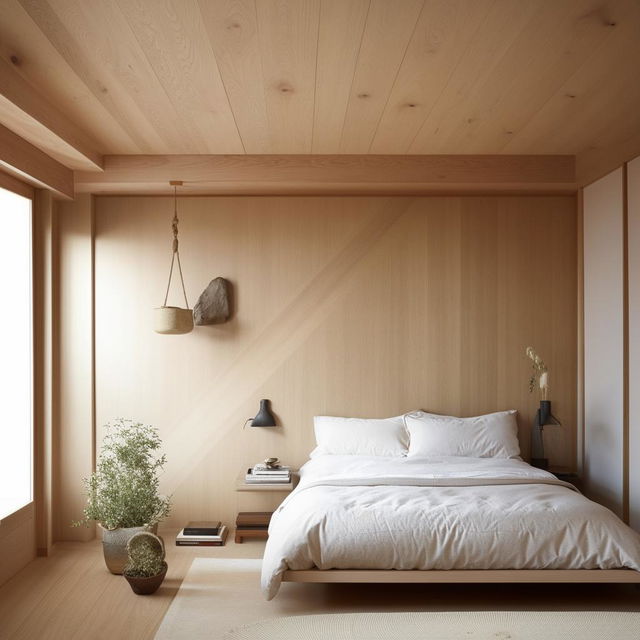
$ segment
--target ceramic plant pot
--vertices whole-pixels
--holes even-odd
[[[124,576],[130,585],[134,593],[138,595],[149,595],[157,591],[164,579],[167,571],[167,563],[165,562],[161,573],[151,577],[138,577],[130,576],[125,573]]]
[[[130,538],[137,533],[145,531],[157,532],[157,524],[150,528],[145,526],[126,528],[118,528],[111,531],[101,526],[103,533],[103,551],[106,566],[111,573],[119,575],[123,573],[124,568],[128,560],[127,549],[127,544]]]
[[[193,310],[186,308],[168,306],[163,306],[158,308],[154,309],[154,330],[158,333],[168,335],[186,334],[192,331],[194,326],[193,319]]]

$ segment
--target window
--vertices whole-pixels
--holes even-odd
[[[33,489],[33,417],[32,294],[32,261],[31,200],[0,187],[0,520],[32,501]]]

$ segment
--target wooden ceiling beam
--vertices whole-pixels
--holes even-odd
[[[100,170],[102,166],[102,155],[96,151],[94,141],[71,120],[42,97],[35,88],[24,79],[13,67],[10,62],[0,57],[0,121],[22,137],[59,161],[72,169]]]
[[[170,194],[169,180],[184,181],[183,194],[235,195],[370,195],[375,194],[398,195],[526,193],[531,194],[566,194],[576,192],[575,156],[557,155],[552,156],[462,155],[409,156],[391,155],[115,155],[104,157],[104,172],[75,172],[76,191],[100,194]]]
[[[38,187],[49,189],[60,196],[73,199],[74,195],[74,188],[73,171],[52,158],[36,147],[5,127],[0,124],[0,166],[10,173]]]

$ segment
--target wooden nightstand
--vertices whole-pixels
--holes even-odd
[[[573,472],[564,471],[558,470],[554,470],[550,469],[549,471],[558,479],[571,484],[575,486],[580,492],[581,489],[581,478],[577,473]]]
[[[236,519],[235,543],[241,544],[245,538],[262,539],[268,539],[268,522],[272,512],[240,512]],[[291,475],[291,482],[287,483],[267,484],[249,484],[245,482],[245,473],[243,470],[238,476],[236,482],[236,491],[245,492],[255,492],[288,493],[294,489],[299,479],[297,470],[292,470]],[[242,517],[246,523],[244,528],[238,521]],[[255,521],[250,517],[255,515]]]

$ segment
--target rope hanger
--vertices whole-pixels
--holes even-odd
[[[174,188],[174,215],[172,221],[173,240],[172,247],[172,256],[169,277],[164,302],[163,306],[166,307],[170,288],[174,264],[177,257],[177,263],[186,306],[187,310],[189,308],[180,260],[178,234],[178,224],[179,222],[177,210],[177,186],[182,185],[182,181],[171,181],[170,183]]]

